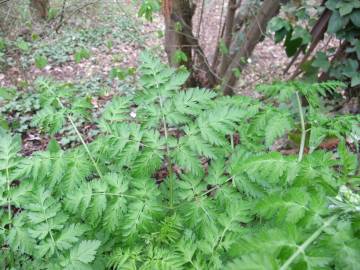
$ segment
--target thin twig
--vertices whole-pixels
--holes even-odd
[[[198,27],[196,37],[199,39],[200,38],[200,34],[201,28],[203,17],[205,2],[205,0],[202,0],[201,10],[200,17],[198,24]]]
[[[266,29],[265,28],[265,32],[263,28],[262,28],[258,19],[258,15],[250,6],[249,10],[250,8],[250,12],[254,18],[255,22],[256,22],[259,29],[261,33],[264,37],[271,37],[271,35],[267,35],[266,33]],[[259,9],[262,7],[259,7],[257,11],[259,12]]]
[[[222,31],[222,21],[224,10],[224,8],[225,0],[223,0],[222,5],[220,16],[219,28],[218,35],[218,39],[217,39],[219,43],[222,33],[221,33]]]
[[[218,63],[219,50],[220,46],[220,40],[224,33],[225,27],[225,25],[221,25],[221,21],[220,20],[219,29],[219,30],[216,43],[216,47],[214,53],[214,55],[212,61],[212,69],[215,69]],[[222,6],[221,17],[223,12],[224,6],[224,0],[223,1]]]
[[[55,30],[57,32],[58,32],[63,23],[65,11],[66,4],[66,0],[63,0],[62,10],[61,11],[60,16],[59,23]]]
[[[59,23],[55,29],[57,32],[66,21],[67,20],[77,13],[78,11],[91,5],[92,5],[96,4],[100,2],[100,0],[96,1],[88,3],[87,3],[80,7],[73,10],[72,13],[71,12],[65,21],[65,17],[61,23]]]
[[[11,0],[4,0],[0,2],[0,5],[10,1]]]

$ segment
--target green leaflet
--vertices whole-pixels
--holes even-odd
[[[235,175],[247,174],[251,178],[256,179],[260,182],[265,186],[273,184],[284,184],[291,183],[297,175],[297,172],[299,168],[295,160],[291,158],[286,158],[277,152],[272,152],[262,155],[254,156],[240,162],[234,165],[231,172]]]
[[[344,175],[347,175],[355,173],[356,170],[359,162],[356,155],[349,152],[346,147],[344,140],[343,140],[339,143],[338,150],[339,154],[342,166],[343,166],[343,171]]]

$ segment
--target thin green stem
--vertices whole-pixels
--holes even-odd
[[[168,164],[169,178],[169,182],[170,198],[170,209],[173,209],[174,205],[174,182],[172,169],[170,159],[168,159]]]
[[[214,252],[219,246],[222,242],[225,236],[225,235],[230,228],[229,226],[228,226],[224,228],[220,237],[216,242],[212,249],[212,252]],[[233,221],[230,222],[230,223],[231,224]]]
[[[100,178],[103,178],[103,175],[94,158],[87,145],[78,129],[75,124],[72,118],[69,114],[67,114],[67,118],[68,118],[73,128],[81,142],[85,149],[90,159],[94,166],[96,171]],[[66,108],[63,104],[59,98],[57,98],[57,100],[60,106],[64,109],[66,109]]]
[[[233,180],[233,177],[228,178],[224,183],[223,183],[219,185],[216,185],[200,195],[200,197],[205,196],[212,192],[212,191],[216,190],[220,188],[232,180]]]
[[[298,92],[296,92],[296,95],[298,106],[300,118],[302,132],[301,136],[300,151],[299,149],[298,161],[300,162],[303,158],[304,150],[305,146],[306,134],[305,123],[303,111],[300,97]]]
[[[324,224],[317,230],[300,246],[298,248],[287,260],[280,268],[279,270],[286,270],[300,254],[304,253],[307,247],[312,244],[312,242],[316,240],[320,235],[324,229],[337,219],[338,215],[334,215],[324,222]]]
[[[121,193],[115,193],[99,192],[93,192],[90,196],[100,195],[111,196],[125,197],[135,199],[139,199],[138,197],[134,196]]]
[[[49,233],[52,243],[54,247],[55,253],[56,251],[57,256],[59,256],[58,252],[56,248],[56,243],[53,236],[51,229],[49,229]],[[50,228],[50,225],[48,219],[46,215],[45,208],[43,204],[43,201],[41,201],[42,211],[45,218],[45,222],[46,222],[48,228]]]
[[[234,134],[231,134],[230,136],[231,146],[232,150],[234,150]]]
[[[85,149],[98,174],[100,178],[103,178],[103,175],[94,158],[87,145],[78,129],[75,124],[71,116],[69,115],[67,115],[68,118],[72,126],[81,142]]]
[[[168,143],[168,131],[166,122],[166,118],[163,106],[163,102],[162,97],[160,91],[158,93],[158,97],[160,106],[160,110],[162,117],[162,121],[164,132],[165,139],[166,143],[166,155],[167,165],[169,184],[169,205],[170,209],[174,209],[174,187],[173,170],[171,161],[170,156],[170,151]],[[153,73],[154,78],[156,83],[156,88],[159,89],[159,83],[156,79],[156,73]]]
[[[168,144],[168,133],[166,121],[165,114],[163,111],[163,104],[161,96],[159,94],[159,99],[160,107],[162,115],[162,119],[164,132],[166,143],[167,166],[168,172],[169,185],[169,189],[170,195],[169,193],[170,200],[169,198],[170,203],[170,207],[171,209],[173,208],[174,200],[174,186],[173,171],[171,162],[170,157],[170,152]]]
[[[11,226],[12,216],[11,206],[10,189],[10,175],[8,165],[7,163],[6,170],[6,175],[7,191],[7,198],[8,206],[7,204],[8,212],[8,217],[10,226]]]

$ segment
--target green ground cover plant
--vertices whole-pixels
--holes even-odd
[[[356,155],[349,150],[349,138],[357,139],[359,134],[359,116],[330,116],[322,106],[322,96],[342,86],[336,82],[309,84],[300,82],[278,83],[258,87],[266,98],[264,102],[243,96],[224,97],[211,90],[197,88],[181,89],[189,75],[186,70],[169,68],[145,51],[137,72],[140,76],[137,91],[133,94],[117,97],[108,103],[97,122],[101,134],[92,142],[86,144],[76,125],[76,118],[87,116],[91,108],[86,98],[74,100],[73,89],[41,79],[37,85],[40,108],[33,123],[52,136],[69,122],[82,144],[74,149],[63,150],[55,140],[51,140],[46,151],[38,152],[29,157],[21,157],[21,139],[1,131],[0,139],[0,240],[1,250],[0,263],[4,269],[252,269],[356,269],[360,263],[360,206],[358,166]],[[291,133],[299,134],[299,151],[294,155],[285,155],[271,149],[276,140]],[[321,142],[328,137],[336,137],[340,140],[335,152],[318,149]]]

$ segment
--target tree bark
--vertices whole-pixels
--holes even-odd
[[[49,4],[49,0],[31,0],[30,3],[30,11],[34,19],[39,19],[46,20],[48,16]]]
[[[165,22],[165,49],[168,59],[169,64],[174,67],[178,67],[180,65],[185,65],[188,70],[191,71],[191,75],[187,83],[188,86],[194,86],[198,85],[205,86],[213,86],[216,81],[214,74],[202,49],[197,39],[193,33],[192,19],[195,11],[195,6],[190,0],[165,0],[163,3]],[[187,60],[186,62],[178,63],[174,57],[177,51],[183,52],[186,56]],[[195,63],[193,55],[197,55],[197,63]]]
[[[185,64],[189,68],[191,67],[192,59],[192,50],[190,45],[187,41],[186,32],[186,28],[192,29],[192,18],[194,13],[195,7],[191,5],[190,1],[186,0],[179,0],[172,1],[170,0],[164,1],[165,32],[165,50],[167,54],[169,65],[176,67],[181,63],[176,62],[175,55],[178,50],[182,51],[186,56],[187,60]]]
[[[267,24],[271,18],[278,14],[280,7],[280,0],[265,0],[261,6],[257,14],[246,31],[245,34],[246,39],[238,51],[237,51],[228,67],[225,72],[222,83],[222,88],[225,95],[230,95],[234,94],[233,89],[237,79],[234,73],[234,70],[243,68],[246,63],[247,58],[249,57],[258,43],[266,29]]]
[[[227,50],[226,54],[223,53],[221,58],[220,65],[218,73],[221,76],[225,71],[227,67],[231,61],[230,52],[230,47],[233,37],[233,32],[235,15],[237,7],[236,2],[238,1],[234,0],[229,0],[228,4],[224,30],[223,39],[224,44]]]

